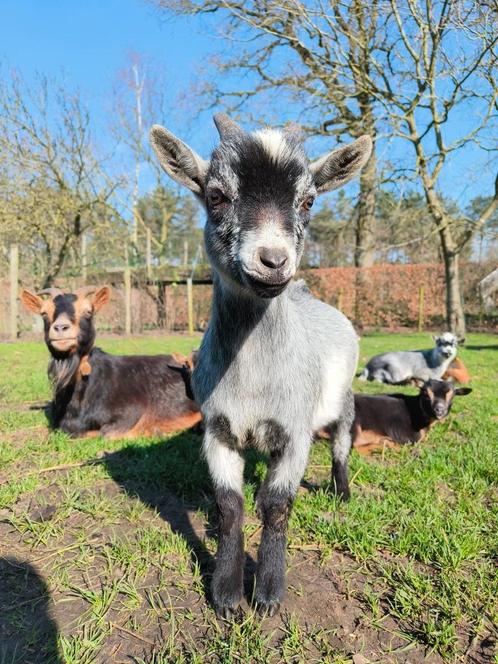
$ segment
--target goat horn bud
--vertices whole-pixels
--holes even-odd
[[[240,126],[233,120],[227,115],[223,113],[218,113],[214,115],[213,119],[220,136],[222,140],[233,138],[238,136],[242,136],[244,132]]]
[[[38,297],[39,296],[44,295],[49,295],[53,298],[63,294],[63,290],[53,287],[49,288],[47,288],[37,292]]]

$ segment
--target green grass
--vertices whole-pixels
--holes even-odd
[[[366,458],[351,455],[352,500],[339,506],[329,490],[330,457],[326,442],[316,442],[290,522],[288,592],[280,617],[259,619],[246,603],[234,625],[218,623],[206,599],[215,550],[214,509],[210,485],[197,434],[184,432],[163,440],[107,441],[98,439],[72,440],[58,432],[48,432],[43,411],[28,409],[30,404],[50,398],[46,375],[47,351],[39,342],[0,345],[0,664],[122,662],[156,664],[175,662],[324,662],[347,664],[360,654],[373,662],[497,662],[498,586],[498,405],[497,401],[498,337],[474,334],[460,354],[473,377],[471,395],[456,399],[450,418],[433,429],[423,444]],[[255,493],[266,471],[263,456],[249,452],[246,467],[246,521],[244,529],[249,559],[246,576],[250,585],[260,533],[254,505]],[[100,346],[113,353],[187,352],[199,344],[198,337],[145,337],[128,340],[102,338]],[[430,335],[375,334],[361,339],[361,363],[383,349],[427,347]],[[371,392],[394,389],[360,382],[355,388]]]

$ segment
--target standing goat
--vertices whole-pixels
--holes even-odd
[[[166,174],[190,189],[206,207],[205,246],[215,272],[212,317],[202,343],[193,377],[193,390],[205,420],[204,450],[213,482],[220,517],[217,562],[212,585],[213,602],[219,616],[231,617],[242,596],[244,559],[243,532],[243,450],[248,444],[270,454],[268,473],[257,497],[258,510],[264,525],[258,555],[255,600],[261,612],[276,613],[285,592],[285,559],[287,523],[294,497],[303,476],[314,431],[328,424],[333,432],[333,478],[338,495],[348,498],[347,460],[351,444],[350,428],[354,417],[351,384],[358,358],[358,339],[349,321],[338,311],[314,298],[302,282],[292,282],[303,252],[304,235],[315,195],[337,188],[351,179],[369,159],[372,142],[367,135],[310,163],[305,154],[300,133],[294,128],[282,131],[270,129],[247,133],[225,115],[217,115],[214,120],[222,140],[207,163],[189,147],[161,126],[153,126],[150,139]]]
[[[100,435],[110,438],[129,438],[163,434],[194,426],[201,418],[197,405],[186,395],[182,377],[176,368],[179,360],[172,356],[114,356],[94,347],[95,337],[94,315],[110,299],[110,287],[85,287],[73,293],[64,293],[55,287],[35,294],[23,288],[21,300],[27,309],[42,316],[44,321],[45,341],[51,355],[48,373],[53,385],[52,425],[74,436],[91,436]]]
[[[360,380],[366,380],[392,384],[401,384],[406,383],[415,378],[420,380],[439,379],[443,376],[456,356],[458,343],[456,335],[446,332],[434,338],[436,345],[433,349],[412,351],[392,351],[375,356],[369,360],[365,368],[359,376]]]

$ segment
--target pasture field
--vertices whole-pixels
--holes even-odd
[[[200,455],[200,435],[188,431],[165,439],[128,441],[76,440],[48,430],[44,411],[35,405],[51,396],[46,376],[47,352],[42,343],[0,344],[0,664],[182,663],[331,663],[339,664],[444,662],[497,663],[498,609],[498,337],[471,333],[460,355],[473,376],[473,394],[456,399],[448,421],[434,427],[423,444],[364,458],[353,452],[351,459],[352,500],[338,505],[329,490],[330,458],[326,442],[316,442],[291,518],[288,551],[288,594],[279,616],[261,619],[246,601],[237,619],[230,625],[217,621],[207,598],[215,548],[215,513],[206,466]],[[265,471],[264,457],[250,452],[246,466],[246,591],[250,597],[260,532],[254,497]],[[114,353],[185,352],[199,344],[199,337],[101,338],[99,346]],[[361,363],[378,351],[429,346],[429,334],[375,334],[361,339]],[[356,390],[381,391],[378,385],[356,383]]]

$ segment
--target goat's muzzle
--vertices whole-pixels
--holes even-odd
[[[244,272],[244,279],[249,288],[259,297],[264,298],[273,298],[279,295],[284,291],[293,276],[288,276],[274,275],[270,278],[258,273],[252,273]]]
[[[49,338],[49,343],[52,348],[59,352],[69,352],[75,350],[77,346],[77,337],[65,337],[63,338]]]

